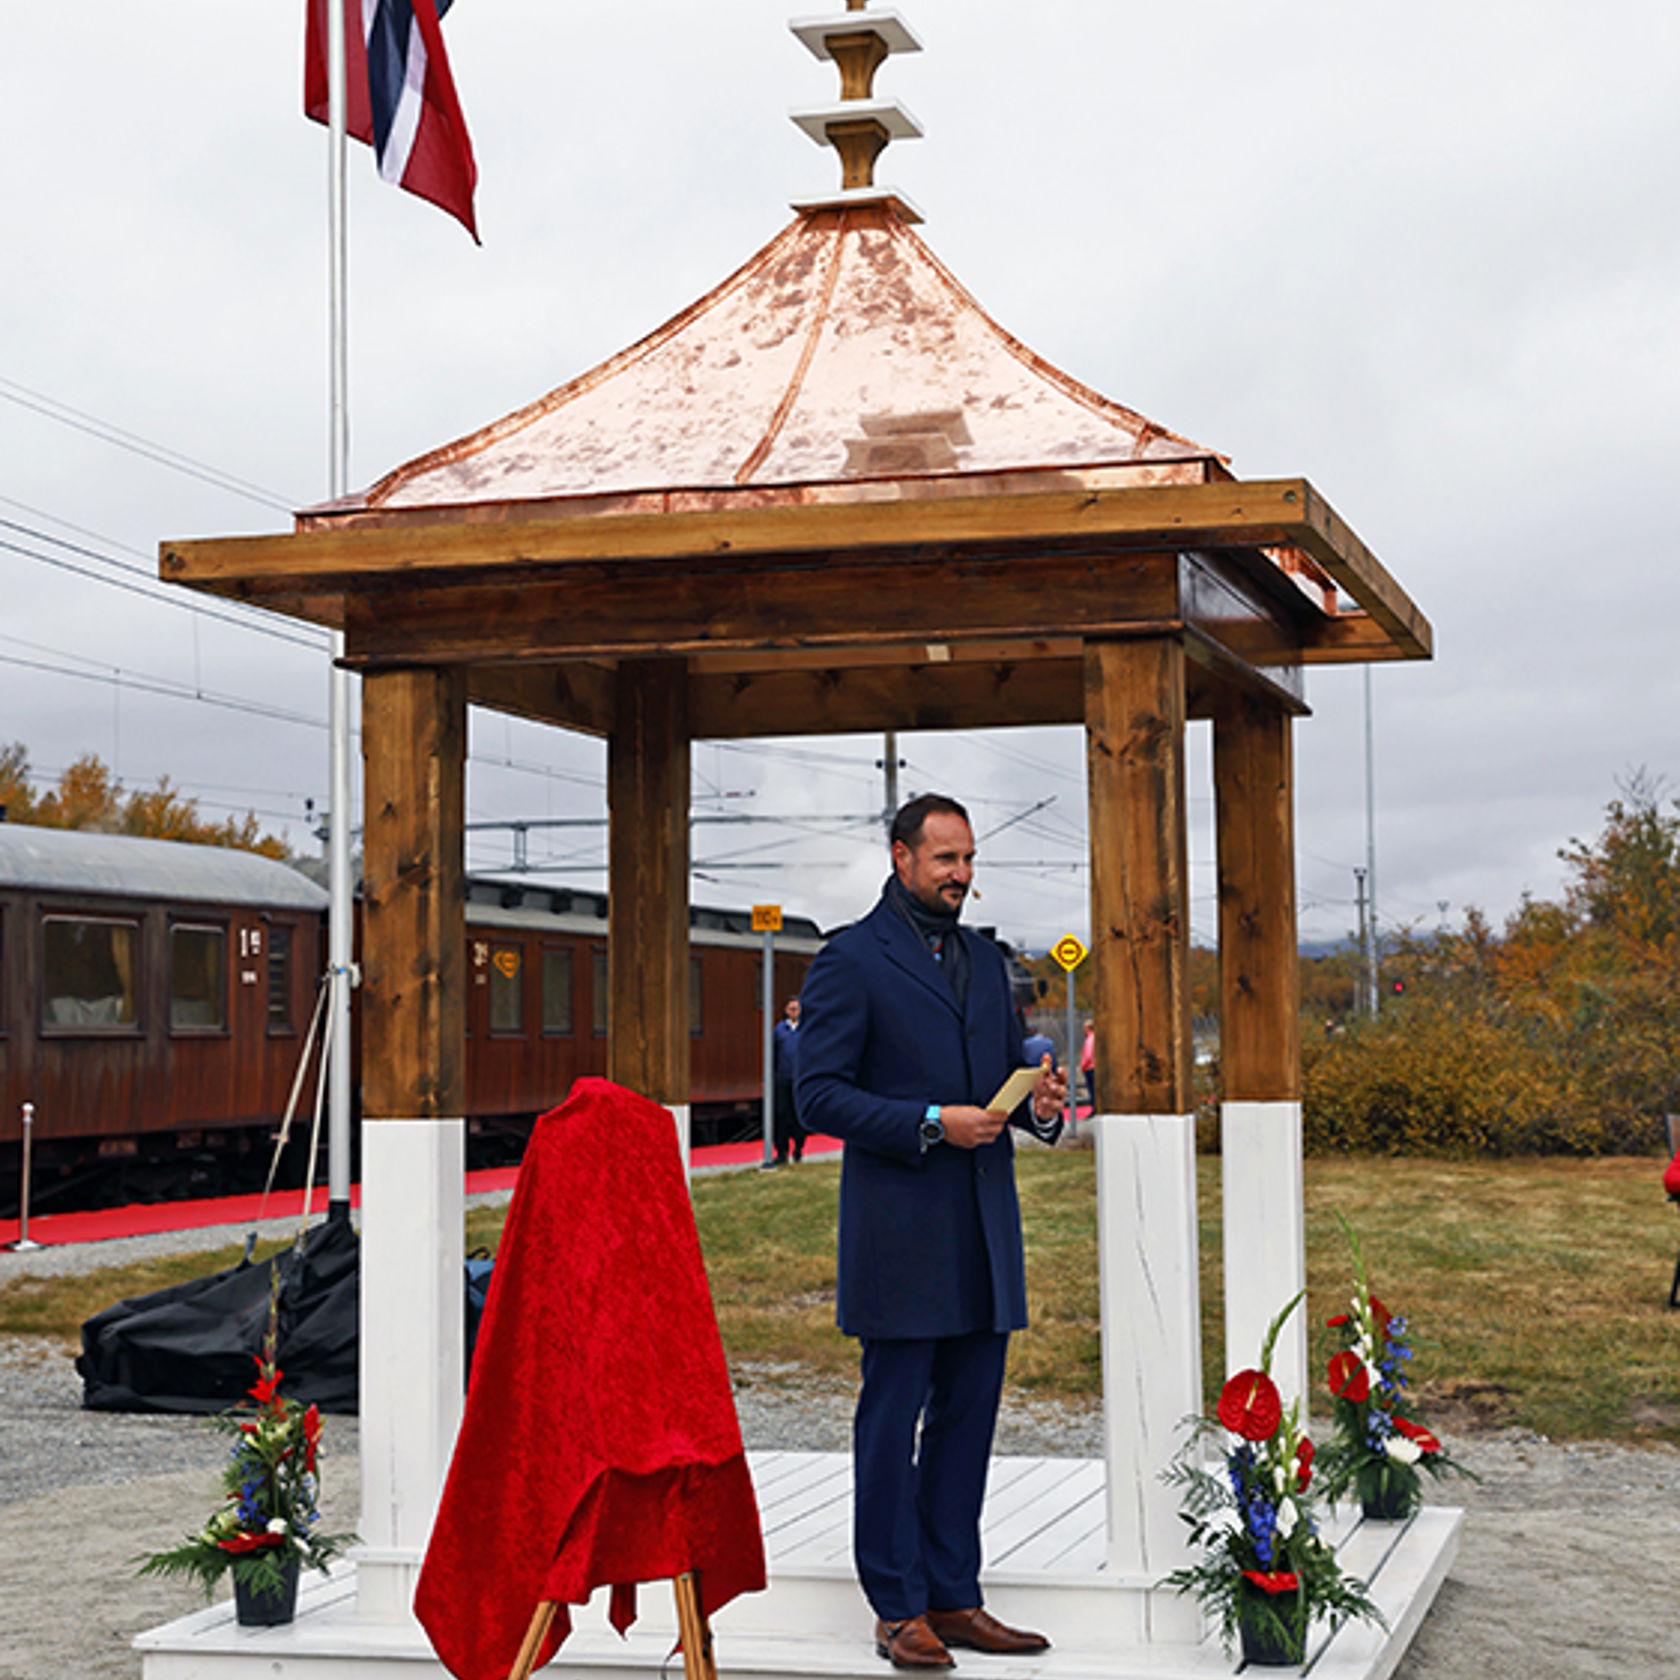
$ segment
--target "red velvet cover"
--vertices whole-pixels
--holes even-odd
[[[1663,1180],[1665,1190],[1669,1196],[1680,1198],[1680,1152],[1677,1152],[1665,1170]]]
[[[612,1623],[622,1632],[635,1617],[634,1584],[697,1569],[702,1609],[709,1614],[740,1592],[763,1589],[765,1569],[759,1520],[671,1115],[665,1108],[603,1079],[583,1079],[560,1107],[539,1119],[525,1153],[481,1322],[463,1422],[417,1591],[414,1608],[443,1664],[461,1680],[506,1680],[539,1599],[582,1604],[598,1586],[613,1586]],[[571,1629],[563,1607],[539,1660],[546,1663]]]

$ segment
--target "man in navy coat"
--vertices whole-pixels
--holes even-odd
[[[984,1107],[1023,1061],[1021,1031],[1002,954],[994,943],[957,925],[973,876],[975,842],[965,809],[942,795],[923,795],[898,811],[892,828],[892,873],[874,910],[828,943],[809,971],[803,989],[797,1100],[804,1125],[845,1140],[839,1224],[838,1311],[840,1329],[862,1343],[862,1381],[854,1428],[854,1549],[860,1582],[877,1616],[877,1649],[898,1668],[951,1668],[950,1645],[1002,1653],[1047,1649],[1045,1637],[1008,1628],[981,1607],[979,1521],[1010,1332],[1027,1323],[1022,1243],[1009,1125],[1019,1125],[1052,1143],[1059,1132],[1066,1078],[1050,1069],[1013,1116]]]

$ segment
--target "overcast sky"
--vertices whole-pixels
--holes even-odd
[[[926,239],[1003,325],[1077,378],[1229,457],[1240,477],[1308,476],[1417,600],[1437,630],[1436,660],[1374,673],[1378,891],[1384,922],[1425,926],[1560,891],[1559,846],[1596,831],[1605,801],[1640,767],[1680,792],[1680,581],[1666,501],[1680,430],[1680,9],[1662,0],[1439,0],[1382,8],[1327,1],[904,0],[927,51],[890,62],[878,90],[906,101],[929,137],[890,149],[879,172],[920,204]],[[168,774],[211,815],[248,808],[307,848],[304,800],[326,796],[326,677],[320,637],[148,586],[160,538],[279,530],[326,491],[326,136],[300,114],[303,0],[11,7],[0,78],[7,235],[0,296],[0,741],[23,740],[43,776],[93,750],[135,788]],[[722,279],[787,223],[789,198],[831,190],[836,164],[785,120],[788,108],[831,100],[836,78],[788,33],[786,0],[457,1],[444,26],[479,164],[481,249],[437,209],[379,183],[367,150],[351,148],[353,485],[529,401],[648,332]],[[863,909],[885,869],[868,817],[882,802],[876,739],[696,748],[697,812],[801,816],[803,824],[698,828],[696,898],[733,905],[773,899],[829,923]],[[1087,927],[1081,736],[1069,730],[903,738],[905,791],[937,784],[973,802],[982,839],[982,919],[1033,946]],[[1354,870],[1366,857],[1363,677],[1311,673],[1312,716],[1296,726],[1302,932],[1332,938],[1353,927]],[[602,814],[602,751],[590,742],[474,714],[469,796],[474,821]],[[1204,741],[1195,729],[1191,794],[1195,930],[1211,940],[1215,920]],[[600,840],[566,829],[530,842],[582,884],[602,884]],[[111,427],[258,490],[221,489],[110,441]],[[473,865],[507,860],[506,838],[474,835]]]

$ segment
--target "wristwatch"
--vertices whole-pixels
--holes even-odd
[[[928,1104],[920,1125],[920,1139],[924,1151],[933,1145],[943,1141],[945,1137],[945,1132],[941,1117],[941,1109],[939,1104]]]

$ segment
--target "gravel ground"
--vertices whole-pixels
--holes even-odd
[[[1407,1680],[1680,1680],[1680,1615],[1674,1610],[1674,1565],[1680,1554],[1680,1453],[1590,1445],[1564,1446],[1510,1431],[1451,1436],[1454,1454],[1484,1479],[1444,1484],[1441,1501],[1465,1506],[1467,1522],[1459,1560],[1396,1675]],[[136,1680],[141,1663],[127,1643],[136,1634],[202,1602],[190,1587],[135,1579],[133,1554],[170,1545],[208,1511],[225,1443],[201,1419],[84,1412],[69,1351],[29,1338],[0,1339],[0,1680]],[[742,1372],[737,1398],[744,1432],[752,1447],[846,1450],[851,1394],[771,1367]],[[1095,1409],[1010,1405],[1000,1421],[999,1452],[1093,1457],[1100,1453],[1100,1421]],[[0,1277],[111,1265],[146,1249],[220,1246],[229,1239],[225,1230],[0,1255]],[[326,1419],[324,1511],[330,1527],[354,1527],[357,1492],[355,1419]]]

